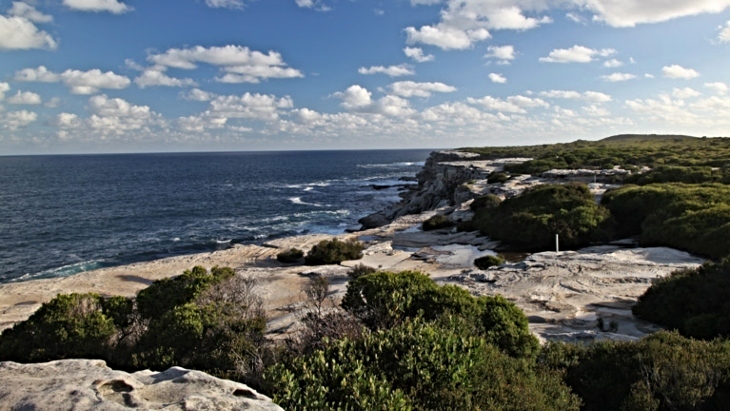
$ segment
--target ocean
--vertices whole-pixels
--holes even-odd
[[[398,201],[399,190],[420,171],[431,150],[369,150],[361,151],[251,152],[32,156],[0,157],[0,283],[71,275],[79,272],[172,256],[223,249],[238,243],[258,243],[280,237],[311,233],[340,233],[357,225],[358,219]]]

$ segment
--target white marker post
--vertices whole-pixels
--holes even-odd
[[[559,236],[557,233],[555,236],[555,241],[556,253],[559,253]]]

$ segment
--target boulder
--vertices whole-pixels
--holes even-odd
[[[243,384],[217,378],[202,372],[175,367],[163,372],[142,371],[131,374],[109,368],[104,361],[77,359],[33,364],[21,364],[13,362],[0,362],[0,410],[126,410],[130,409],[147,410],[163,409],[169,411],[224,410],[274,411],[282,409],[265,396]]]

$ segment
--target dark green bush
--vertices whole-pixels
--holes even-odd
[[[277,254],[277,261],[284,263],[296,263],[300,261],[304,256],[304,252],[296,248],[290,248],[289,250],[283,251]]]
[[[410,409],[425,410],[578,410],[579,402],[562,383],[559,374],[536,367],[528,367],[521,361],[505,355],[480,337],[464,335],[458,332],[459,327],[436,324],[417,319],[408,321],[394,328],[370,334],[358,340],[342,340],[320,351],[279,364],[268,370],[266,376],[274,388],[274,401],[288,410],[318,409],[337,410],[355,409],[372,410]]]
[[[482,210],[488,209],[492,209],[498,207],[502,200],[499,196],[492,194],[486,194],[475,199],[470,205],[470,209],[476,212]]]
[[[493,172],[489,174],[488,179],[488,183],[492,184],[493,183],[503,183],[507,181],[510,177],[507,173],[501,172]]]
[[[474,260],[474,265],[481,270],[485,270],[489,268],[494,266],[498,266],[504,263],[506,261],[502,257],[494,255],[485,255],[487,256],[480,257]]]
[[[565,381],[583,401],[583,409],[591,411],[638,410],[666,411],[675,410],[716,410],[725,409],[730,400],[730,342],[721,340],[708,342],[689,339],[667,332],[659,332],[636,342],[600,342],[587,345],[577,345],[554,343],[545,347],[540,356],[540,362],[554,368],[566,370]]]
[[[356,279],[365,275],[374,273],[378,271],[376,268],[368,266],[364,264],[360,263],[352,267],[348,272],[348,276],[353,279]]]
[[[482,233],[510,245],[527,250],[553,249],[555,235],[559,234],[561,248],[574,248],[586,245],[603,237],[609,221],[609,212],[603,207],[596,204],[593,196],[584,184],[570,183],[569,184],[541,185],[527,191],[519,196],[505,200],[495,209],[477,211],[474,220],[478,222],[477,227]]]
[[[423,231],[429,231],[441,229],[448,228],[455,226],[455,223],[447,217],[440,214],[438,214],[433,216],[427,220],[423,222],[422,227]]]
[[[643,185],[657,183],[664,183],[675,182],[691,184],[708,183],[716,181],[721,178],[721,174],[713,172],[712,167],[707,166],[703,167],[691,167],[662,165],[657,167],[646,173],[640,174],[633,174],[623,181],[627,183],[633,183]]]
[[[341,241],[335,238],[331,240],[323,240],[313,247],[305,257],[305,263],[308,265],[315,265],[338,264],[344,261],[361,259],[364,246],[361,242],[351,239],[346,241]]]

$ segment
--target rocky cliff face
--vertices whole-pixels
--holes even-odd
[[[141,371],[131,374],[113,370],[100,360],[63,360],[37,364],[22,364],[11,362],[0,362],[0,410],[118,410],[137,409],[144,410],[163,409],[171,411],[222,410],[283,411],[276,405],[267,397],[242,384],[216,378],[202,372],[173,367],[164,372]]]
[[[433,151],[425,163],[423,170],[417,174],[418,182],[418,187],[403,194],[403,201],[389,208],[363,218],[359,222],[363,225],[363,229],[374,228],[387,224],[399,217],[410,214],[416,214],[445,206],[454,205],[468,200],[458,188],[464,183],[474,180],[485,180],[490,173],[497,168],[489,165],[484,161],[473,161],[478,154],[455,151]]]

